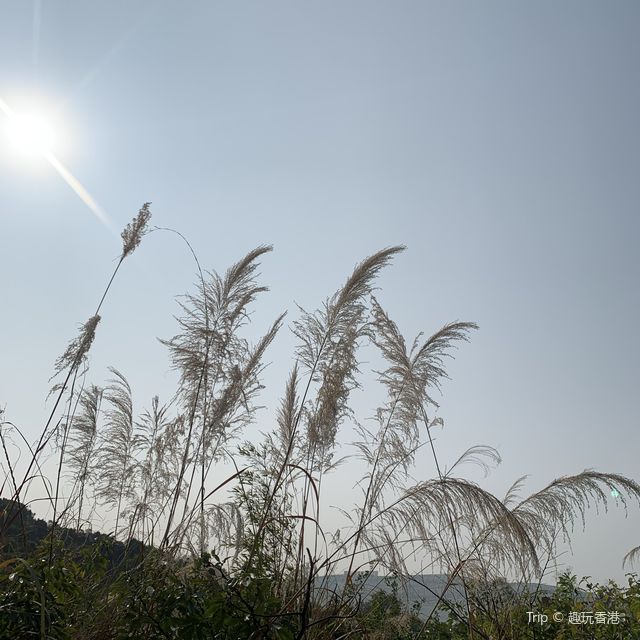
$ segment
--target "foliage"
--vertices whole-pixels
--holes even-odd
[[[534,585],[532,589],[516,590],[506,584],[482,585],[481,592],[473,591],[473,611],[470,624],[478,637],[505,640],[624,640],[631,638],[640,638],[640,582],[636,574],[627,574],[628,585],[622,587],[611,581],[602,586],[585,577],[579,581],[576,576],[566,572],[558,577],[557,585],[551,593],[540,590]],[[469,636],[466,621],[461,621],[462,608],[458,607],[446,622],[431,622],[427,627],[431,633],[425,637],[448,638],[455,640],[466,640]],[[453,607],[446,606],[446,610],[452,611]]]

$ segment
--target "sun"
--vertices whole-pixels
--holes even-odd
[[[58,149],[54,150],[54,146],[58,146],[60,136],[56,135],[62,130],[58,127],[54,128],[51,123],[41,112],[31,111],[15,112],[0,96],[0,115],[5,117],[4,127],[5,139],[17,154],[34,158],[44,158],[76,194],[105,226],[113,231],[112,223],[107,215],[96,202],[87,189],[58,157]],[[63,143],[67,137],[63,136]],[[55,122],[60,123],[56,117]]]
[[[47,120],[42,116],[38,114],[31,113],[29,114],[14,114],[8,117],[6,125],[6,134],[13,148],[22,154],[30,156],[46,156],[52,153],[55,140],[55,136],[53,128]]]

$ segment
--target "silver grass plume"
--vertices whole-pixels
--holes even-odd
[[[253,349],[247,348],[247,352],[238,354],[241,363],[230,364],[226,384],[209,403],[209,411],[203,415],[204,420],[195,462],[201,465],[201,479],[205,480],[214,461],[227,458],[226,444],[251,422],[256,409],[252,404],[253,397],[263,388],[259,380],[260,374],[264,368],[262,361],[265,352],[281,327],[285,314],[281,314]],[[191,461],[184,458],[174,495],[174,513],[178,494],[182,489],[182,481],[186,468]],[[201,518],[205,518],[204,509],[204,481],[201,481],[200,494]],[[185,533],[178,527],[174,533],[174,538],[180,540]],[[171,511],[164,540],[168,540],[170,526],[173,518]],[[184,505],[183,522],[187,512],[189,493],[189,488]],[[204,543],[204,520],[201,524],[202,539]],[[192,479],[196,467],[192,466]]]
[[[380,381],[387,389],[388,401],[376,411],[379,427],[377,435],[361,427],[359,432],[363,439],[355,444],[370,467],[368,475],[369,484],[361,517],[366,518],[366,511],[382,507],[378,503],[385,487],[397,488],[401,486],[413,461],[415,452],[420,445],[420,423],[426,421],[426,405],[437,405],[429,393],[430,388],[439,388],[441,379],[447,376],[443,361],[455,341],[468,340],[468,332],[477,326],[473,323],[455,323],[446,325],[427,340],[420,346],[421,333],[414,340],[411,348],[408,352],[405,340],[397,326],[381,306],[376,297],[371,296],[372,319],[368,329],[370,338],[380,351],[387,365],[386,369],[377,372]],[[478,447],[469,451],[455,464],[462,463],[464,459],[484,464],[483,456],[489,452],[495,461],[499,458],[494,449]],[[437,417],[425,426],[429,429],[443,421]]]
[[[442,558],[448,561],[451,568],[461,562],[465,562],[483,553],[483,544],[498,537],[502,549],[501,559],[508,566],[532,566],[539,570],[539,562],[536,545],[538,539],[533,537],[529,528],[495,496],[469,481],[458,478],[446,477],[418,483],[406,489],[398,500],[389,508],[383,511],[379,527],[388,527],[393,531],[403,531],[421,539],[439,538],[446,541],[446,536],[451,534],[451,520],[454,524],[461,547],[461,558],[449,556],[450,544],[446,543],[441,549]],[[464,550],[463,543],[466,536],[468,548]]]
[[[358,386],[354,376],[358,371],[358,363],[355,355],[357,344],[358,332],[356,328],[350,328],[345,331],[343,339],[336,344],[330,366],[325,367],[322,374],[322,381],[318,391],[316,409],[309,415],[307,433],[310,443],[322,450],[331,447],[335,441],[338,428],[342,420],[351,414],[348,402],[350,392]]]
[[[472,464],[478,466],[482,470],[484,477],[487,477],[491,468],[499,465],[502,461],[501,457],[495,448],[484,445],[475,445],[466,450],[447,471],[445,475],[450,475],[455,468],[464,464]],[[509,498],[509,492],[506,497]]]
[[[291,442],[294,435],[296,417],[299,410],[299,399],[297,391],[298,381],[298,368],[296,364],[290,374],[286,385],[284,398],[281,401],[277,416],[279,449],[279,452],[284,454]]]
[[[403,251],[404,247],[398,246],[382,250],[367,258],[357,265],[343,287],[324,303],[323,308],[311,313],[306,312],[302,309],[303,315],[302,319],[294,323],[293,333],[302,341],[295,352],[299,360],[308,371],[314,372],[320,359],[330,360],[332,354],[322,352],[334,335],[343,333],[348,329],[361,324],[365,310],[364,300],[372,293],[374,279],[382,269],[389,264],[394,255]]]
[[[325,465],[329,459],[322,459],[333,446],[340,423],[349,415],[348,400],[351,391],[359,386],[356,377],[358,370],[356,354],[362,338],[366,337],[366,303],[373,290],[375,278],[384,267],[388,265],[394,256],[405,249],[400,246],[384,249],[360,262],[341,289],[325,302],[321,308],[312,313],[302,310],[302,318],[294,323],[293,332],[300,342],[296,350],[296,355],[299,362],[319,386],[313,406],[305,407],[308,446],[314,451],[318,450],[321,456],[320,464]]]
[[[132,461],[136,487],[140,492],[135,498],[134,512],[143,523],[161,509],[163,492],[160,486],[159,475],[159,468],[162,460],[165,456],[163,435],[171,424],[171,419],[167,416],[168,406],[160,404],[159,396],[153,396],[150,410],[145,410],[135,425],[135,431],[131,445],[132,451],[139,455],[141,459],[136,459]]]
[[[273,340],[281,327],[285,314],[282,314],[273,324],[269,330],[249,353],[243,367],[235,366],[231,369],[230,381],[213,404],[211,414],[205,434],[205,441],[204,452],[208,450],[216,438],[221,439],[225,442],[235,435],[239,428],[244,427],[251,421],[255,408],[251,405],[251,401],[262,388],[258,378],[264,367],[262,361],[266,350]]]
[[[72,418],[70,428],[70,446],[68,455],[67,464],[73,472],[74,478],[74,487],[78,485],[78,509],[77,528],[79,529],[81,525],[82,510],[87,486],[95,469],[95,457],[98,435],[98,424],[103,393],[103,389],[95,385],[92,385],[80,395],[80,411]]]
[[[214,538],[216,542],[215,549],[223,549],[232,551],[233,560],[235,560],[240,552],[243,536],[245,532],[245,525],[242,513],[237,504],[233,502],[226,502],[224,503],[208,505],[205,511],[206,530],[205,535],[207,539]],[[197,555],[199,549],[192,548],[193,555]]]
[[[157,434],[152,455],[156,462],[154,490],[155,500],[160,504],[165,504],[169,496],[171,496],[178,479],[184,444],[185,430],[185,419],[182,414],[173,419]]]
[[[427,405],[439,406],[429,393],[429,388],[440,389],[441,381],[448,377],[444,365],[444,357],[452,357],[448,352],[456,341],[469,341],[469,332],[479,327],[473,322],[459,322],[446,324],[419,347],[420,333],[414,340],[411,350],[407,353],[405,342],[397,327],[374,298],[372,302],[373,314],[372,339],[390,366],[385,371],[380,373],[380,380],[387,388],[388,394],[395,407],[399,421],[404,424],[406,435],[413,439],[417,435],[415,423],[424,418],[422,411]]]
[[[518,501],[519,492],[524,485],[528,477],[529,476],[525,475],[519,478],[511,485],[502,501],[505,506],[509,507]]]
[[[94,315],[83,324],[80,329],[79,335],[70,342],[65,351],[56,361],[54,367],[54,374],[52,378],[68,368],[76,368],[80,362],[84,360],[94,340],[96,328],[101,318],[99,315]]]
[[[214,386],[230,381],[232,368],[242,360],[247,350],[247,344],[236,334],[249,317],[247,309],[259,293],[267,291],[266,287],[257,285],[255,281],[259,264],[255,260],[273,249],[269,246],[260,246],[250,252],[241,260],[228,269],[223,278],[214,272],[208,273],[208,278],[203,287],[197,294],[184,296],[184,301],[178,302],[183,314],[178,320],[181,331],[169,340],[160,340],[169,350],[173,367],[180,373],[180,393],[185,407],[192,408],[197,405],[200,414],[206,422]]]
[[[134,219],[125,228],[121,233],[122,243],[122,247],[121,260],[125,258],[133,252],[139,245],[143,236],[147,231],[148,224],[151,218],[151,214],[149,207],[151,203],[147,202],[142,207]]]
[[[626,510],[628,498],[632,498],[640,504],[640,485],[623,476],[588,470],[575,476],[559,478],[540,491],[530,496],[509,511],[510,515],[519,522],[527,537],[536,547],[551,558],[555,553],[557,539],[561,534],[567,542],[570,531],[578,518],[585,527],[585,510],[595,505],[596,511],[601,504],[607,510],[607,490],[615,492]],[[513,571],[516,566],[523,576],[530,575],[529,570],[537,577],[542,577],[539,563],[532,561],[532,557],[525,553],[518,554],[518,547],[506,541],[502,533],[503,517],[498,516],[494,521],[488,521],[485,527],[475,533],[467,546],[474,551],[465,558],[465,576],[468,569],[485,571]],[[525,477],[516,480],[501,503],[507,509],[515,501],[524,481]],[[464,521],[460,521],[460,526],[467,526]]]
[[[535,537],[552,545],[559,532],[566,540],[578,519],[584,527],[586,510],[591,506],[603,506],[606,512],[609,498],[614,491],[626,512],[628,499],[635,500],[640,506],[640,484],[622,475],[586,470],[579,474],[558,478],[543,489],[531,495],[513,508],[512,512]]]
[[[568,541],[577,520],[581,521],[584,529],[586,512],[591,506],[597,509],[602,505],[606,511],[610,494],[614,489],[626,512],[629,497],[640,504],[640,485],[634,481],[618,474],[603,473],[591,470],[587,470],[579,474],[558,478],[544,488],[509,508],[516,500],[525,478],[518,479],[510,489],[502,503],[512,517],[518,521],[530,540],[534,540],[536,545],[550,555],[554,554],[558,537]],[[499,516],[494,522],[487,522],[486,527],[476,533],[473,542],[474,547],[485,550],[486,557],[491,556],[493,562],[508,565],[509,555],[504,552],[514,553],[514,548],[504,545],[504,538],[499,534],[502,520]],[[520,568],[524,575],[528,558],[521,557]],[[529,567],[538,575],[539,566],[529,563]]]
[[[118,532],[118,525],[126,502],[133,496],[132,485],[134,467],[133,454],[133,439],[134,435],[133,406],[130,386],[125,377],[115,368],[109,368],[110,372],[115,376],[105,390],[104,397],[108,407],[105,411],[106,423],[105,433],[101,444],[99,465],[100,473],[100,482],[98,488],[98,495],[106,504],[116,508],[115,536]]]
[[[623,560],[623,567],[627,565],[632,566],[638,561],[640,560],[640,546],[637,546],[629,551],[625,556]]]
[[[160,404],[160,400],[158,396],[153,396],[151,404],[151,409],[144,411],[140,418],[136,423],[136,432],[133,438],[132,446],[134,451],[139,452],[143,454],[143,462],[139,465],[139,469],[141,480],[141,484],[146,485],[153,481],[153,470],[154,460],[156,456],[156,447],[158,439],[169,424],[170,420],[167,416],[168,406]]]

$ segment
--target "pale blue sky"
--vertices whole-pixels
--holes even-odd
[[[63,129],[56,152],[120,228],[149,200],[156,225],[176,227],[190,239],[205,268],[222,270],[257,244],[273,243],[276,251],[263,260],[263,281],[272,288],[255,312],[255,337],[284,308],[295,318],[295,301],[311,309],[338,287],[359,259],[387,245],[402,243],[409,248],[380,279],[380,298],[405,333],[432,332],[449,320],[475,320],[481,329],[458,353],[440,405],[447,426],[437,439],[443,460],[451,462],[467,447],[481,442],[498,448],[505,461],[483,484],[501,494],[518,476],[531,473],[530,490],[588,467],[639,478],[640,254],[637,250],[640,228],[640,5],[634,2],[141,2],[36,2],[0,0],[0,97],[16,109],[29,101],[47,105]],[[39,433],[53,362],[94,309],[120,246],[46,162],[25,162],[0,146],[0,406],[34,438]],[[108,364],[127,374],[141,403],[172,391],[168,360],[155,338],[174,334],[175,295],[187,291],[196,278],[190,254],[174,235],[152,234],[125,265],[104,310],[92,357],[93,379],[103,381]],[[622,554],[640,542],[640,516],[625,519],[613,508],[607,516],[593,517],[566,562],[581,574],[620,578]],[[291,363],[292,338],[284,332],[272,347],[260,427],[266,428]],[[378,388],[355,399],[365,416],[374,412]]]

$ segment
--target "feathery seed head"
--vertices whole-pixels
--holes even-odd
[[[148,224],[151,217],[151,213],[149,207],[151,203],[147,202],[142,207],[135,218],[126,227],[121,234],[123,245],[121,256],[123,259],[132,253],[139,245],[143,236],[147,231]]]
[[[77,365],[87,354],[95,337],[95,330],[101,318],[100,315],[94,315],[83,325],[78,336],[70,342],[62,356],[57,359],[55,365],[55,375],[68,367]]]

